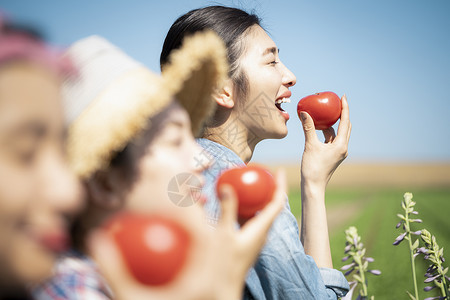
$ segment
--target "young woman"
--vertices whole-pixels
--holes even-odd
[[[50,276],[52,267],[58,257],[68,246],[69,239],[68,228],[68,221],[82,207],[81,189],[78,182],[69,170],[65,162],[65,129],[59,94],[60,90],[59,74],[63,67],[56,54],[45,45],[36,34],[13,25],[0,18],[0,210],[0,299],[12,299],[27,298],[25,287],[39,282]]]
[[[195,164],[194,156],[200,150],[192,136],[211,112],[211,95],[226,73],[225,49],[220,39],[213,33],[204,33],[185,40],[182,49],[171,56],[171,63],[161,77],[157,76],[102,38],[94,36],[78,41],[66,53],[79,69],[78,79],[65,81],[64,95],[68,118],[71,122],[68,141],[68,153],[72,167],[85,184],[88,201],[87,208],[78,219],[75,230],[77,247],[58,264],[54,277],[34,291],[34,295],[39,299],[234,299],[238,298],[242,290],[246,273],[258,255],[270,226],[284,204],[284,180],[279,176],[279,188],[274,200],[262,212],[240,231],[235,231],[236,201],[233,193],[225,188],[223,192],[223,214],[218,234],[213,234],[204,221],[205,217],[200,206],[178,207],[168,197],[168,183],[179,174],[190,174],[198,179],[190,186],[201,190],[203,180],[201,173],[204,167]],[[183,224],[190,234],[193,242],[187,263],[175,280],[166,286],[153,288],[144,286],[134,281],[121,260],[114,245],[102,231],[101,225],[104,220],[121,210],[163,214]],[[102,276],[89,256],[89,252],[96,258],[107,280]],[[194,198],[189,190],[181,188],[179,193]],[[86,238],[92,230],[96,230],[86,245]],[[191,124],[190,118],[196,118]]]
[[[288,102],[291,95],[289,88],[296,84],[296,77],[280,60],[277,46],[260,25],[258,17],[238,9],[219,6],[212,6],[191,11],[178,18],[171,27],[165,39],[160,59],[162,71],[165,69],[170,53],[179,47],[184,37],[200,31],[211,30],[217,33],[226,44],[228,61],[230,65],[228,79],[222,89],[215,93],[216,111],[213,117],[206,125],[198,142],[205,150],[204,161],[208,161],[207,153],[215,158],[215,162],[205,171],[206,181],[204,190],[208,200],[205,206],[211,218],[216,221],[221,211],[214,190],[215,182],[221,171],[231,166],[247,164],[250,160],[256,145],[264,139],[285,137],[287,133],[286,123],[290,117],[281,107],[282,103]],[[299,236],[297,223],[287,205],[272,227],[267,243],[253,268],[249,272],[244,293],[244,299],[335,299],[346,294],[349,285],[342,273],[333,269],[329,243],[324,195],[326,186],[334,171],[345,158],[351,129],[347,100],[343,96],[341,118],[337,136],[332,128],[324,130],[325,142],[321,143],[317,137],[311,117],[306,113],[301,114],[306,143],[302,159],[301,173],[302,213],[301,235]]]

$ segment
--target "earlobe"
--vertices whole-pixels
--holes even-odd
[[[120,187],[114,177],[118,175],[114,173],[113,175],[114,171],[109,172],[105,171],[99,171],[91,177],[86,183],[86,186],[89,197],[94,205],[107,210],[114,210],[121,207],[123,204],[123,199]]]
[[[214,93],[213,97],[217,104],[220,106],[230,109],[234,107],[233,87],[230,79],[228,79],[225,84],[221,89]]]

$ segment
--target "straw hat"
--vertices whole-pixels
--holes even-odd
[[[112,157],[117,151],[121,151],[127,144],[143,130],[150,127],[149,119],[169,105],[174,98],[178,99],[190,116],[194,135],[198,134],[207,118],[214,112],[215,103],[210,96],[226,77],[228,69],[225,48],[221,39],[211,32],[202,32],[186,38],[181,48],[172,53],[169,64],[165,67],[161,76],[155,74],[103,38],[96,36],[91,36],[75,43],[64,53],[72,62],[77,70],[76,76],[69,76],[64,80],[62,89],[66,118],[69,124],[68,149],[69,161],[76,174],[82,178],[89,178],[95,171],[107,168]]]

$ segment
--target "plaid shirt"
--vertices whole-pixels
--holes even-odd
[[[60,259],[55,268],[53,277],[31,291],[34,298],[40,300],[83,300],[87,299],[92,300],[101,300],[112,299],[112,293],[110,289],[93,261],[86,256],[78,252],[70,251]]]

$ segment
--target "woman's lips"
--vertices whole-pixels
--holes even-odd
[[[290,103],[290,99],[288,98],[283,98],[281,99],[277,99],[275,103],[275,105],[279,111],[280,113],[286,121],[288,121],[290,117],[288,113],[284,110],[282,109],[281,104],[284,103]]]
[[[70,243],[68,235],[65,231],[61,230],[62,231],[58,231],[50,232],[42,234],[38,237],[38,241],[43,247],[48,249],[53,252],[60,253],[61,253],[68,250],[70,245]]]
[[[290,119],[290,115],[285,111],[281,111],[281,110],[279,111],[282,116],[283,116],[286,121],[288,121]]]
[[[287,121],[288,121],[290,117],[288,113],[282,109],[281,104],[284,103],[290,103],[290,98],[292,94],[291,91],[287,90],[282,94],[275,100],[275,105],[278,109],[283,118]]]

